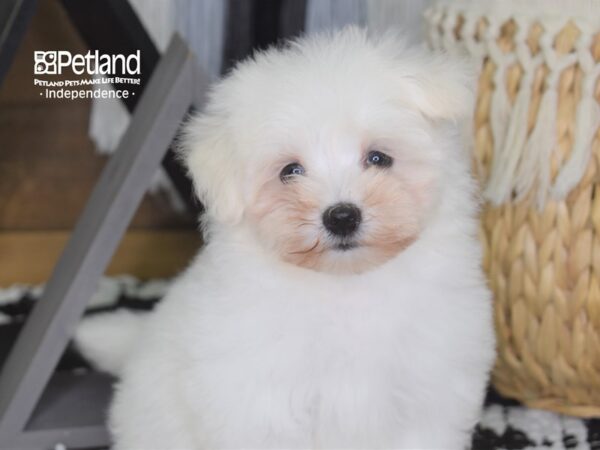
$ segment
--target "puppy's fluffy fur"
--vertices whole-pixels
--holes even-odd
[[[481,253],[477,239],[475,187],[469,173],[469,157],[459,143],[457,124],[472,108],[468,76],[445,57],[405,48],[393,35],[372,38],[354,27],[335,34],[308,38],[260,54],[243,63],[214,88],[204,113],[190,121],[184,140],[185,159],[206,209],[205,224],[209,243],[175,284],[150,320],[125,366],[109,418],[116,449],[363,448],[464,449],[477,419],[494,351],[490,299],[480,268]],[[328,206],[350,202],[361,210],[362,221],[354,237],[336,237],[324,227],[322,217]],[[375,150],[393,158],[389,168],[372,164],[368,156]],[[290,163],[301,164],[305,172],[281,178],[280,171]]]

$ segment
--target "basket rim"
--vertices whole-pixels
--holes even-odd
[[[532,19],[551,20],[555,18],[562,20],[569,18],[584,22],[595,28],[600,27],[600,1],[594,0],[492,0],[485,1],[480,0],[439,0],[433,5],[445,7],[452,11],[478,15],[495,17],[499,22],[514,16],[520,16]]]

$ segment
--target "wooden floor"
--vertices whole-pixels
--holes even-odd
[[[57,0],[40,0],[34,18],[0,89],[0,287],[17,282],[25,283],[42,282],[47,278],[107,159],[97,154],[88,136],[90,100],[47,100],[40,95],[41,88],[33,86],[33,50],[68,50],[75,53],[86,53],[86,48]],[[174,212],[164,195],[147,195],[137,212],[121,247],[111,264],[109,273],[129,273],[141,277],[171,276],[183,267],[202,243],[193,216]],[[76,79],[81,77],[67,73],[64,78]]]

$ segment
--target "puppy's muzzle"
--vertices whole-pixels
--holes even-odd
[[[358,229],[362,219],[362,217],[360,209],[351,203],[339,203],[330,207],[323,213],[322,220],[325,227],[331,234],[340,237],[348,237],[355,233]]]

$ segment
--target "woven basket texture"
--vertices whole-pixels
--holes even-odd
[[[495,324],[498,342],[498,356],[492,377],[495,387],[502,393],[533,407],[586,417],[600,416],[600,129],[596,128],[592,142],[592,154],[584,175],[564,199],[547,199],[541,207],[536,204],[534,188],[523,198],[511,198],[498,205],[487,202],[482,210],[480,235],[484,250],[484,267],[495,298]],[[549,158],[550,180],[554,180],[570,155],[574,141],[576,108],[582,92],[582,71],[578,62],[561,70],[558,81],[558,103],[555,128],[556,144]],[[484,187],[489,178],[495,148],[490,114],[495,88],[496,64],[493,57],[482,55],[474,123],[474,171]],[[534,129],[549,74],[548,66],[542,63],[535,71],[528,113],[527,134]],[[576,21],[568,20],[554,35],[552,46],[557,56],[573,53],[581,33]],[[508,17],[501,25],[494,38],[496,46],[504,55],[515,54],[519,24]],[[459,13],[449,29],[447,17],[429,17],[430,34],[454,34],[450,38],[456,42],[465,38],[465,19]],[[503,78],[509,101],[514,104],[525,72],[516,54]],[[526,44],[532,58],[538,54],[545,30],[539,22],[530,22],[526,31]],[[489,25],[484,17],[471,26],[470,40],[484,47]],[[597,66],[600,60],[600,32],[591,38],[589,52]],[[600,102],[600,84],[596,78],[592,95]]]

